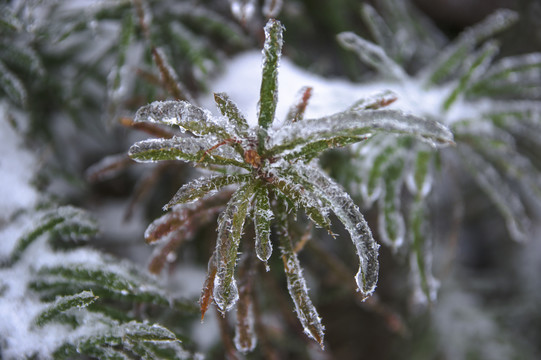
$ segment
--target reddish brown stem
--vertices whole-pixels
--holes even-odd
[[[174,133],[163,128],[155,124],[148,123],[142,122],[134,122],[133,119],[126,117],[120,117],[120,124],[126,127],[130,127],[140,131],[142,131],[152,136],[159,138],[172,138],[174,135]]]

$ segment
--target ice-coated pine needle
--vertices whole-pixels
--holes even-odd
[[[305,333],[319,343],[322,348],[324,347],[324,334],[325,328],[321,322],[321,319],[309,296],[307,287],[297,255],[293,250],[293,248],[287,227],[287,214],[284,209],[285,205],[281,205],[279,212],[278,236],[280,243],[280,248],[282,255],[289,293],[294,303],[297,316],[303,327]]]
[[[237,20],[244,24],[248,21],[252,19],[256,9],[256,0],[229,0],[231,12]]]
[[[431,235],[427,225],[426,205],[424,204],[424,200],[421,196],[417,196],[412,205],[409,213],[408,222],[408,233],[411,249],[410,259],[411,273],[413,278],[414,290],[414,300],[421,304],[432,303],[436,301],[439,283],[432,274],[432,266]]]
[[[468,95],[479,96],[486,96],[513,93],[517,94],[521,97],[531,97],[535,98],[535,96],[541,94],[541,53],[533,53],[528,54],[504,58],[494,63],[489,70],[480,77],[471,87],[468,91]]]
[[[379,268],[379,264],[377,259],[379,245],[375,242],[370,229],[363,216],[348,194],[343,189],[321,170],[315,167],[306,165],[298,165],[297,168],[299,175],[303,176],[307,181],[313,183],[318,192],[318,196],[325,200],[338,218],[342,222],[349,233],[352,241],[356,249],[360,264],[359,270],[355,278],[357,283],[358,289],[363,297],[366,298],[374,292],[377,282]]]
[[[228,131],[231,127],[225,118],[218,119],[212,116],[210,112],[185,101],[173,101],[155,101],[150,104],[142,107],[137,111],[134,120],[136,122],[143,122],[160,123],[172,126],[175,125],[179,127],[182,132],[188,131],[197,136],[211,135],[219,136],[222,140],[234,137]]]
[[[283,5],[283,0],[265,0],[262,11],[263,11],[264,16],[268,18],[275,18],[280,12]]]
[[[234,342],[236,347],[240,352],[245,353],[253,351],[257,343],[257,338],[255,328],[255,322],[253,290],[254,277],[255,273],[251,254],[245,254],[240,261],[238,274],[239,282],[239,299],[237,303],[236,315],[235,332]]]
[[[256,188],[254,200],[254,216],[253,214],[255,230],[255,249],[257,257],[262,261],[266,263],[272,254],[272,244],[270,239],[271,227],[271,222],[274,216],[270,206],[269,196],[269,192],[267,187],[261,184]]]
[[[448,145],[453,143],[453,135],[445,125],[433,120],[421,118],[395,110],[365,110],[363,111],[346,111],[316,119],[308,119],[282,127],[272,132],[268,144],[268,152],[272,154],[290,151],[299,150],[314,142],[333,139],[339,137],[370,137],[379,132],[413,135],[420,139],[434,146],[441,145]]]
[[[236,175],[230,175],[203,177],[193,180],[191,182],[184,185],[180,188],[172,199],[164,206],[164,210],[167,210],[177,204],[192,202],[202,197],[211,195],[217,192],[222,188],[226,186],[251,180],[252,174],[238,174]]]
[[[382,179],[384,192],[380,198],[379,205],[379,211],[378,222],[380,233],[382,243],[383,242],[395,250],[403,244],[405,235],[405,228],[404,219],[400,209],[401,199],[402,180],[404,163],[400,157],[390,162],[382,173]]]
[[[0,87],[3,91],[13,101],[21,105],[25,105],[27,98],[27,92],[23,84],[19,78],[5,66],[0,59]]]
[[[245,220],[249,209],[249,205],[254,194],[254,187],[253,183],[246,183],[239,188],[233,195],[226,208],[219,218],[218,233],[216,248],[216,258],[217,274],[214,283],[213,296],[216,304],[220,310],[224,313],[232,308],[238,300],[238,291],[234,275],[238,249],[243,231]]]
[[[414,160],[413,167],[407,175],[406,173],[406,183],[410,192],[413,194],[422,198],[426,197],[431,190],[433,177],[432,176],[431,165],[433,161],[433,155],[431,152],[423,150],[419,150]]]
[[[318,226],[329,231],[330,233],[330,221],[328,217],[328,212],[326,208],[314,194],[307,189],[303,188],[295,179],[290,176],[285,175],[278,177],[274,177],[272,181],[273,186],[287,199],[291,201],[295,206],[299,206],[303,208],[307,216]]]
[[[383,189],[382,185],[383,181],[383,177],[382,176],[384,168],[387,162],[391,160],[398,147],[394,144],[385,147],[384,144],[378,144],[378,151],[371,160],[371,166],[365,179],[361,184],[361,192],[367,204],[371,204],[382,193]]]
[[[265,27],[265,41],[263,51],[263,69],[258,112],[259,136],[259,151],[262,152],[265,139],[267,135],[267,130],[274,121],[278,96],[278,69],[283,43],[283,33],[284,29],[280,22],[270,18]]]
[[[457,85],[443,103],[443,108],[448,111],[452,104],[456,101],[458,97],[466,91],[472,82],[476,80],[485,72],[493,58],[498,52],[499,48],[495,43],[489,42],[483,46],[483,48],[477,53],[473,54],[471,58],[465,60],[466,64],[466,70],[459,80]]]
[[[526,215],[526,211],[522,202],[518,195],[512,189],[509,184],[503,179],[501,174],[489,163],[478,154],[466,145],[463,145],[460,150],[460,154],[467,165],[476,170],[473,174],[476,180],[481,186],[483,190],[496,206],[504,218],[509,232],[512,238],[517,241],[526,241],[529,237],[528,233],[531,225],[529,219]]]
[[[43,326],[48,323],[54,320],[54,318],[64,313],[65,311],[76,308],[80,309],[85,307],[91,304],[99,298],[90,291],[83,291],[77,294],[69,296],[65,296],[57,298],[56,301],[37,316],[34,322],[39,326]]]
[[[170,139],[149,139],[138,142],[131,146],[129,152],[129,156],[134,160],[140,162],[153,162],[167,160],[181,160],[195,163],[203,165],[230,165],[237,166],[242,168],[251,169],[249,165],[245,164],[241,156],[231,147],[227,145],[219,146],[209,152],[209,150],[216,146],[217,140],[211,140],[204,138],[178,137],[174,137]]]
[[[308,104],[310,97],[311,97],[313,88],[306,86],[301,88],[297,94],[297,98],[293,104],[289,109],[287,114],[285,118],[284,124],[288,124],[302,120],[304,117],[304,113]]]
[[[338,35],[338,40],[344,47],[355,51],[360,58],[369,65],[375,68],[382,76],[391,77],[395,80],[405,80],[409,77],[402,68],[393,59],[389,58],[383,49],[379,46],[362,38],[351,32],[343,32]]]
[[[164,83],[165,87],[175,99],[180,100],[186,100],[193,103],[193,100],[188,92],[179,80],[175,70],[168,60],[162,48],[156,47],[152,47],[152,55],[155,62],[160,72],[162,81]]]
[[[380,92],[376,93],[370,96],[364,97],[360,99],[350,106],[348,110],[352,111],[371,110],[376,110],[389,105],[396,101],[398,95],[392,91],[387,90]]]
[[[438,84],[445,80],[457,70],[462,63],[465,56],[480,42],[500,31],[506,28],[516,21],[518,17],[516,13],[510,10],[499,10],[489,16],[483,21],[464,31],[454,42],[449,45],[433,60],[431,64],[425,71],[423,76],[427,78],[428,84]]]
[[[361,6],[361,14],[363,18],[364,22],[368,27],[371,34],[376,41],[383,49],[388,55],[394,58],[393,54],[397,52],[397,47],[395,46],[394,35],[392,31],[383,19],[372,6],[367,3],[363,3]]]
[[[98,234],[98,227],[96,222],[87,213],[80,209],[70,206],[64,206],[44,211],[36,222],[34,228],[19,238],[10,256],[10,262],[17,262],[28,247],[41,236],[45,233],[49,232],[55,234],[61,239],[67,242],[87,240],[92,236]]]
[[[247,122],[244,116],[235,104],[226,93],[215,93],[214,96],[215,101],[220,112],[223,116],[227,117],[233,126],[234,131],[239,135],[247,136],[247,131],[249,127]]]

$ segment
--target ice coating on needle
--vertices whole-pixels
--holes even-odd
[[[377,282],[379,268],[379,264],[377,259],[379,246],[375,241],[373,237],[370,229],[363,216],[348,194],[336,183],[321,170],[309,165],[298,165],[299,173],[316,185],[316,190],[319,196],[327,201],[332,210],[343,224],[350,235],[352,241],[355,246],[360,263],[359,270],[355,278],[357,283],[358,289],[364,298],[368,297],[374,292]]]
[[[136,122],[144,122],[159,123],[178,126],[182,132],[189,131],[194,135],[201,136],[211,134],[220,135],[223,139],[232,137],[231,131],[233,127],[228,122],[227,118],[221,118],[213,116],[210,111],[203,109],[185,101],[155,101],[148,105],[141,107],[136,113],[134,120]]]
[[[257,340],[255,328],[255,320],[253,306],[251,302],[247,304],[245,311],[241,315],[237,310],[236,334],[235,332],[234,342],[237,349],[238,350],[243,353],[247,353],[253,351],[257,344]]]
[[[324,347],[324,334],[325,328],[317,311],[310,298],[305,278],[304,278],[302,269],[296,253],[293,249],[287,223],[287,207],[285,203],[280,202],[277,215],[278,221],[277,231],[280,245],[289,294],[294,304],[297,317],[301,323],[305,333],[319,343],[322,348]]]
[[[356,52],[361,59],[375,68],[384,76],[391,76],[397,80],[406,80],[408,76],[405,72],[395,61],[388,57],[384,50],[380,46],[363,39],[351,32],[345,32],[338,35],[338,39],[344,47],[348,48]]]
[[[255,248],[257,257],[262,261],[266,263],[272,254],[272,246],[270,238],[271,229],[270,225],[274,215],[270,207],[269,194],[268,190],[264,185],[257,188],[255,195],[254,212],[254,223],[256,236],[255,239]]]
[[[164,207],[164,211],[179,203],[191,203],[205,196],[211,196],[216,193],[222,188],[226,186],[250,180],[251,176],[250,174],[243,174],[241,175],[229,175],[221,176],[201,177],[192,181],[189,183],[182,186],[171,200]]]
[[[381,173],[384,193],[379,197],[378,218],[379,234],[382,242],[395,250],[403,244],[406,232],[404,219],[400,210],[401,200],[401,194],[404,162],[402,158],[398,158],[388,164]]]
[[[346,111],[318,119],[309,119],[282,127],[272,132],[268,142],[269,152],[299,151],[305,146],[315,141],[328,140],[342,136],[351,137],[355,136],[368,138],[379,132],[386,132],[413,135],[433,146],[453,144],[453,135],[447,127],[436,121],[428,119],[424,119],[395,110],[365,110],[363,111]]]
[[[220,144],[219,140],[211,137],[207,138],[174,137],[170,139],[149,139],[138,142],[131,146],[129,152],[129,156],[136,161],[141,162],[153,162],[165,160],[181,160],[204,164],[233,165],[241,167],[248,167],[244,163],[243,158],[232,147],[225,145],[216,147],[216,144]]]
[[[239,297],[238,289],[234,275],[237,258],[237,253],[251,199],[254,193],[253,184],[247,183],[240,187],[233,195],[226,208],[219,218],[218,233],[216,248],[216,261],[217,271],[214,283],[213,296],[216,304],[222,313],[224,313],[231,309],[236,303]]]
[[[258,123],[260,128],[259,135],[260,147],[266,136],[266,130],[270,127],[274,120],[278,97],[278,70],[283,43],[283,33],[284,29],[280,22],[270,18],[265,27],[265,43],[262,51],[263,57],[263,68],[259,102],[258,113]]]

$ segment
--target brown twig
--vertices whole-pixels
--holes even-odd
[[[207,275],[203,286],[199,302],[200,306],[201,314],[201,322],[203,322],[205,314],[211,304],[215,277],[216,277],[217,269],[215,258],[215,254],[214,252],[209,260]]]
[[[119,120],[120,124],[126,127],[134,128],[135,129],[146,133],[152,136],[159,138],[164,138],[168,139],[174,137],[174,133],[159,126],[159,125],[143,122],[136,122],[132,119],[127,117],[121,117]]]
[[[111,155],[104,158],[97,163],[92,165],[87,169],[85,173],[85,177],[90,183],[94,183],[108,179],[109,179],[117,175],[117,174],[136,162],[131,159],[124,153],[121,154]]]

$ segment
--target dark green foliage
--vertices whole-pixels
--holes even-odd
[[[53,305],[52,305],[38,316],[35,321],[36,325],[42,326],[49,322],[62,315],[68,310],[75,308],[83,308],[89,305],[99,298],[90,291],[82,291],[82,292],[72,296],[66,296],[59,298],[57,298]]]
[[[84,355],[94,358],[111,360],[124,359],[194,359],[199,357],[191,354],[184,350],[181,343],[172,332],[161,326],[135,322],[130,322],[123,324],[108,320],[110,321],[104,321],[113,331],[103,333],[97,336],[91,336],[86,339],[82,339],[75,345],[71,344],[67,344],[58,349],[53,355],[58,359],[66,359],[83,358]]]
[[[23,301],[41,309],[32,320],[28,336],[39,336],[40,332],[47,331],[51,325],[60,337],[56,342],[56,348],[48,347],[49,351],[54,351],[53,358],[78,358],[84,355],[105,359],[144,358],[175,359],[187,359],[195,356],[184,349],[177,335],[161,325],[146,323],[153,316],[149,314],[143,317],[125,312],[138,303],[160,308],[159,313],[183,314],[188,316],[198,311],[195,302],[172,297],[159,287],[151,277],[130,264],[88,248],[79,242],[78,248],[58,248],[62,241],[87,240],[98,232],[96,225],[84,211],[68,206],[45,210],[35,221],[34,228],[22,235],[17,243],[9,261],[0,270],[8,275],[13,267],[18,267],[27,282],[12,288],[13,279],[6,283],[6,290],[13,301]],[[35,254],[35,249],[40,249],[38,259],[33,259],[31,254]],[[17,289],[24,290],[22,294],[16,293]]]
[[[96,223],[84,212],[76,208],[68,206],[45,210],[37,222],[39,225],[19,239],[11,255],[10,262],[17,262],[25,249],[45,233],[51,233],[55,239],[60,239],[64,241],[76,241],[87,240],[92,236],[96,235],[98,231]]]
[[[531,236],[527,206],[528,198],[533,195],[538,203],[541,188],[538,180],[541,169],[532,156],[516,145],[523,142],[526,127],[535,133],[541,114],[539,88],[541,56],[536,53],[494,60],[500,48],[498,43],[488,40],[517,21],[517,14],[509,10],[499,10],[481,22],[465,30],[454,40],[448,43],[432,25],[407,2],[402,3],[392,0],[382,0],[382,17],[369,5],[363,6],[363,16],[377,44],[361,38],[350,32],[339,34],[338,39],[345,47],[356,51],[362,61],[376,70],[383,86],[388,87],[398,98],[397,106],[409,108],[414,115],[435,120],[450,127],[455,137],[456,146],[444,152],[463,166],[492,201],[505,219],[510,236],[520,242]],[[368,206],[379,197],[379,229],[383,241],[394,248],[403,243],[406,232],[413,258],[412,267],[415,283],[422,284],[422,291],[416,290],[417,294],[425,293],[419,299],[422,303],[433,299],[435,294],[435,281],[427,281],[431,276],[425,259],[430,257],[429,225],[423,223],[429,208],[425,209],[435,173],[436,153],[421,145],[399,139],[395,141],[375,137],[366,142],[371,151],[367,157],[362,147],[358,147],[356,165],[362,175],[354,180]],[[412,74],[408,74],[408,65],[413,60],[424,67]],[[402,203],[404,186],[408,188],[413,200]],[[433,97],[435,101],[423,107],[422,101]],[[517,107],[521,108],[520,115],[510,113]],[[522,134],[512,131],[516,127],[522,128]],[[410,215],[405,216],[403,210],[409,211]]]

